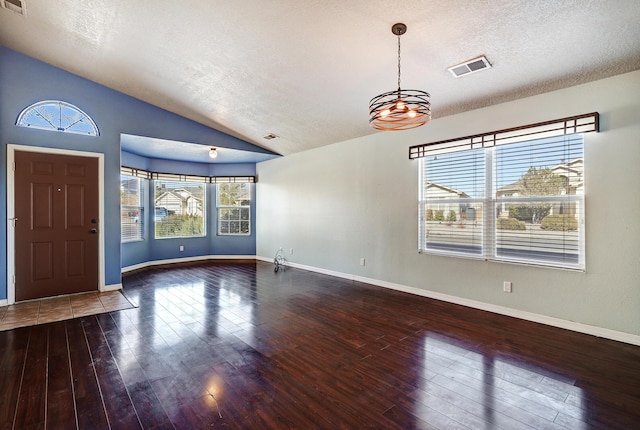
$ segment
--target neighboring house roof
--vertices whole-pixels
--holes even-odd
[[[520,190],[519,180],[510,184],[504,186],[497,190],[497,192],[499,195],[503,194],[516,192]]]
[[[184,202],[191,198],[192,198],[200,202],[203,200],[199,198],[188,191],[184,189],[177,189],[175,190],[167,190],[155,198],[155,202],[159,202],[166,197],[173,196]]]
[[[430,187],[436,187],[448,193],[457,195],[456,196],[456,198],[466,198],[471,197],[462,191],[433,182],[427,182],[426,186],[427,190],[427,192]]]

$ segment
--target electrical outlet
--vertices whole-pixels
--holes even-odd
[[[365,258],[360,258],[360,266],[365,266]]]
[[[179,251],[182,252],[184,251],[184,245],[180,245],[179,247]]]
[[[503,291],[509,293],[513,292],[512,291],[512,282],[508,281],[504,281],[503,284]]]
[[[294,253],[294,249],[292,248],[290,248],[290,255],[293,255]]]

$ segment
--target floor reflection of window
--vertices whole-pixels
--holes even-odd
[[[511,352],[508,357],[494,350],[484,354],[482,345],[469,344],[462,340],[430,333],[424,339],[424,375],[423,384],[417,392],[415,415],[433,425],[453,426],[462,424],[471,428],[517,428],[527,425],[537,428],[549,427],[552,423],[574,428],[587,428],[582,389],[573,385],[574,381],[549,369],[529,363],[526,357],[514,356]]]
[[[156,312],[162,324],[158,322],[155,330],[161,338],[157,340],[161,345],[163,341],[170,346],[192,337],[196,337],[204,334],[203,326],[197,323],[204,320],[207,309],[205,303],[205,281],[187,282],[172,285],[162,288],[156,288],[154,291],[156,306],[163,303],[164,309],[157,309]]]
[[[218,292],[218,301],[220,309],[217,316],[217,323],[228,332],[232,333],[251,345],[253,344],[253,305],[250,294],[252,289],[247,289],[239,288],[236,282],[227,283],[223,281]]]

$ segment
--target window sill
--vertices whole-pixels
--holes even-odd
[[[157,240],[176,239],[181,239],[200,238],[205,238],[207,237],[206,233],[205,235],[191,236],[177,236],[159,237],[155,236],[154,239]]]
[[[467,260],[484,261],[490,263],[506,264],[513,265],[531,267],[549,269],[568,271],[571,272],[586,273],[586,268],[576,267],[569,267],[546,264],[542,262],[535,262],[517,261],[497,259],[490,259],[483,256],[464,255],[441,252],[426,250],[419,250],[418,253],[426,255],[446,257],[450,258],[452,257]]]

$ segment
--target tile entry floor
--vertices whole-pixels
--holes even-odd
[[[92,292],[61,296],[23,302],[12,305],[0,307],[0,331],[21,327],[54,322],[73,318],[120,310],[129,309],[134,307],[120,291],[111,291],[107,292]]]

